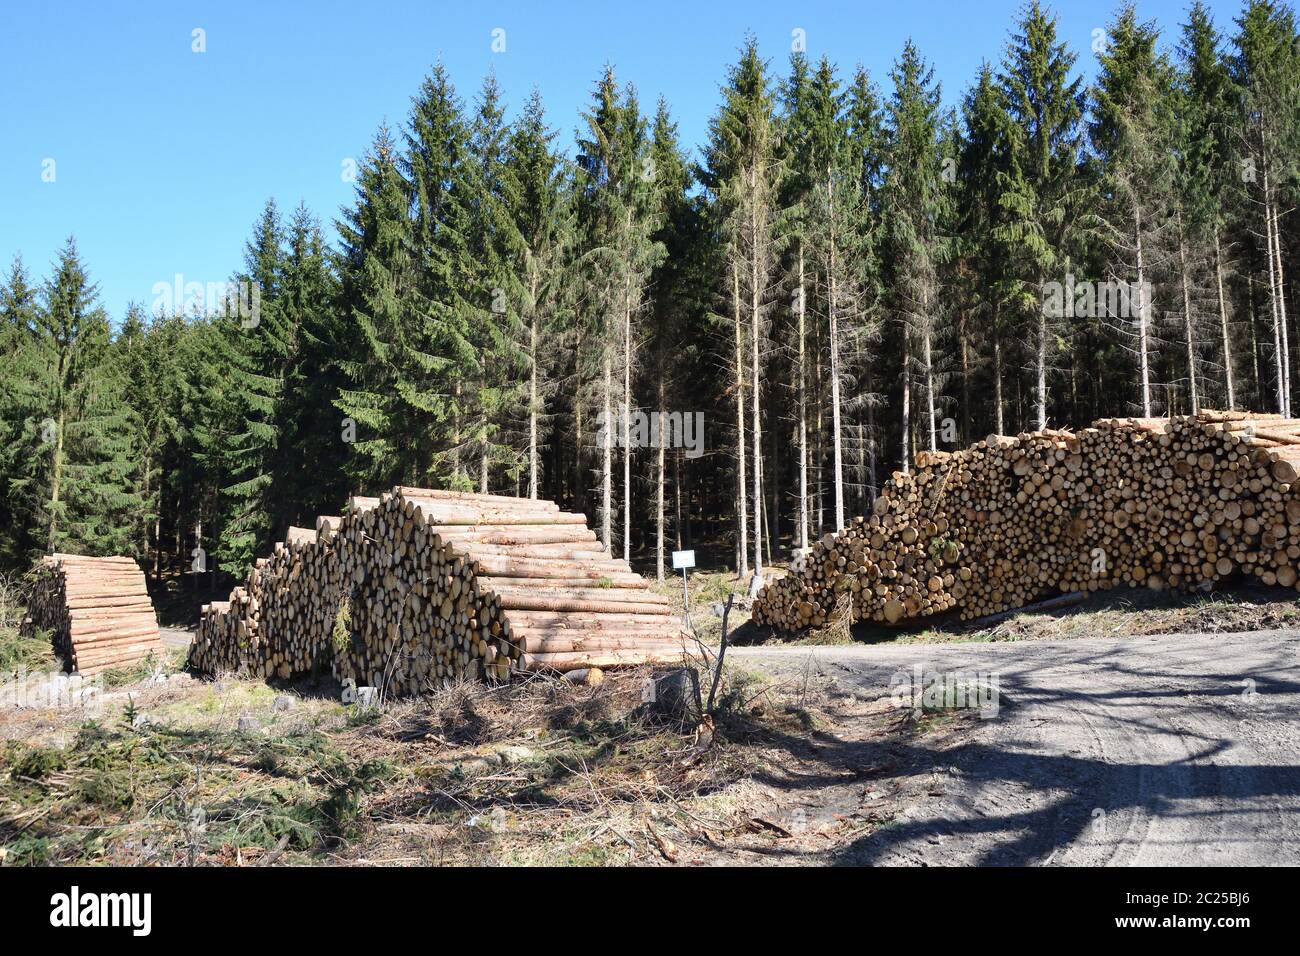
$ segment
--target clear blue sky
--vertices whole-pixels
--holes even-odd
[[[634,82],[647,109],[663,94],[689,147],[701,143],[722,80],[747,29],[754,31],[775,72],[784,74],[794,28],[805,30],[810,58],[827,55],[846,72],[860,61],[883,87],[891,63],[909,34],[935,67],[948,102],[956,102],[984,59],[999,60],[1020,0],[843,0],[839,3],[741,2],[500,3],[490,2],[316,3],[232,0],[220,3],[144,2],[7,3],[0,32],[0,268],[20,251],[31,273],[43,278],[64,238],[73,234],[115,323],[131,300],[150,305],[153,285],[182,272],[187,281],[220,282],[238,268],[251,225],[268,196],[287,213],[302,200],[329,228],[353,190],[340,176],[344,159],[361,156],[382,119],[400,126],[423,74],[441,56],[464,99],[471,100],[488,68],[494,68],[512,111],[536,84],[566,148],[604,62],[613,63],[621,79]],[[1052,4],[1087,76],[1092,74],[1091,31],[1109,21],[1115,5],[1074,1]],[[1185,15],[1185,0],[1147,0],[1138,9],[1172,35]],[[1225,31],[1240,9],[1236,0],[1211,0],[1217,23]],[[191,52],[194,28],[206,30],[206,53]],[[505,30],[505,52],[491,50],[495,28]],[[41,179],[47,158],[55,160],[53,183]]]

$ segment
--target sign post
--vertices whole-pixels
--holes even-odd
[[[684,622],[687,627],[691,626],[689,611],[689,595],[687,583],[687,569],[695,567],[695,557],[694,550],[686,550],[682,551],[673,551],[672,556],[672,565],[674,569],[681,569],[683,577],[684,617]]]

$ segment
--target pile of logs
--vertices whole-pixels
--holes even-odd
[[[986,438],[963,451],[923,453],[913,474],[895,473],[873,504],[872,513],[818,542],[787,576],[768,585],[755,600],[755,622],[789,632],[826,625],[843,617],[892,624],[952,611],[967,620],[1017,608],[1056,593],[1090,592],[1120,586],[1203,590],[1247,574],[1269,585],[1296,586],[1300,547],[1300,419],[1232,412],[1205,412],[1197,417],[1166,419],[1107,419],[1077,432],[1052,431]]]
[[[318,517],[315,529],[292,529],[270,557],[259,561],[229,601],[204,606],[190,664],[203,672],[237,671],[286,678],[329,666],[338,680],[379,687],[391,695],[415,693],[466,678],[507,679],[513,672],[613,667],[681,657],[683,646],[679,623],[667,599],[650,591],[627,564],[604,551],[582,515],[563,512],[550,501],[400,487],[381,497],[352,497],[343,515]]]
[[[49,631],[55,652],[63,659],[68,669],[87,677],[111,668],[132,665],[152,657],[161,661],[164,651],[155,614],[147,589],[145,575],[130,557],[90,557],[58,553],[44,557],[37,569],[23,629],[29,636],[40,630]]]

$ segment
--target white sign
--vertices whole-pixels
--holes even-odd
[[[691,568],[695,567],[695,555],[693,550],[686,550],[672,552],[672,566],[674,570]]]

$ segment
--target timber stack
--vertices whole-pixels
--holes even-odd
[[[292,529],[270,557],[259,561],[229,601],[205,606],[191,656],[192,667],[209,673],[242,670],[265,677],[288,678],[328,666],[338,679],[378,687],[392,695],[416,693],[470,677],[501,681],[520,671],[618,667],[681,657],[684,647],[679,624],[667,599],[650,591],[638,574],[603,549],[581,514],[563,512],[550,501],[404,487],[381,496],[351,498],[342,516],[319,516],[314,530]]]
[[[1204,412],[1198,416],[1167,419],[1105,419],[1079,431],[1048,431],[987,438],[962,451],[921,453],[914,473],[895,473],[874,502],[871,514],[816,543],[789,575],[765,587],[755,602],[754,621],[787,632],[823,626],[841,618],[892,624],[949,612],[971,619],[1018,608],[1053,594],[1105,590],[1118,586],[1205,590],[1245,575],[1269,585],[1296,586],[1300,558],[1300,419],[1236,412]]]
[[[36,573],[23,630],[28,636],[39,630],[49,631],[55,652],[69,670],[87,677],[115,667],[134,665],[151,657],[161,661],[164,648],[143,571],[130,557],[94,557],[57,553],[43,557]]]

